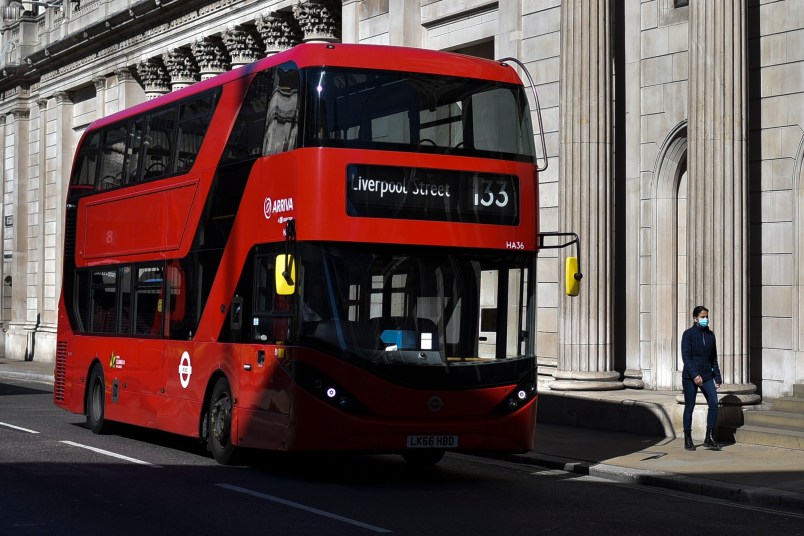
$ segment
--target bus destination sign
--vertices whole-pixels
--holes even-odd
[[[348,216],[478,223],[515,226],[519,224],[519,182],[516,176],[510,175],[434,169],[351,164],[347,166],[347,212]]]

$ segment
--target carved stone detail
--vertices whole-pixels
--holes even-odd
[[[92,79],[93,82],[96,90],[97,93],[106,89],[106,77],[104,76],[100,76]]]
[[[57,106],[68,104],[73,104],[70,94],[64,91],[59,91],[54,94],[56,101]]]
[[[152,99],[157,97],[170,91],[170,77],[165,67],[160,58],[150,58],[150,59],[140,61],[137,66],[137,71],[142,82],[147,98]]]
[[[205,80],[214,76],[222,73],[229,69],[231,65],[229,53],[223,43],[218,40],[209,38],[200,39],[191,44],[191,49],[199,68],[201,80]]]
[[[171,90],[177,90],[189,86],[200,79],[199,72],[199,68],[193,55],[187,49],[177,48],[164,53],[162,57],[166,69],[170,77]]]
[[[268,56],[288,49],[300,43],[302,35],[300,29],[293,18],[289,14],[285,14],[280,12],[267,12],[256,18],[256,26],[265,45],[265,52]]]
[[[232,69],[251,63],[259,59],[262,55],[259,45],[253,35],[246,29],[239,25],[235,25],[226,29],[222,35],[223,41],[231,57],[231,65]]]
[[[134,80],[133,76],[129,68],[123,67],[115,70],[116,77],[117,75],[118,82],[122,82]]]
[[[303,41],[308,42],[339,42],[340,10],[340,2],[329,0],[300,0],[293,7],[293,12],[304,34]]]

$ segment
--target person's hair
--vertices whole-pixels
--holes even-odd
[[[698,305],[700,306],[697,306],[693,309],[692,316],[696,318],[700,315],[700,313],[704,311],[709,312],[709,311],[706,307],[702,306]]]

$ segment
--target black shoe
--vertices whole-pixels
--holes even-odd
[[[685,432],[684,435],[684,446],[685,450],[692,451],[696,450],[696,448],[694,444],[691,436],[691,432]]]
[[[721,450],[722,445],[717,442],[713,429],[708,428],[706,432],[706,436],[705,438],[704,445],[707,449],[714,450]]]

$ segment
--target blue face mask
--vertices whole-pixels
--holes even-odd
[[[709,319],[705,317],[706,318],[700,318],[698,319],[698,323],[700,327],[704,328],[708,327],[709,323]]]

